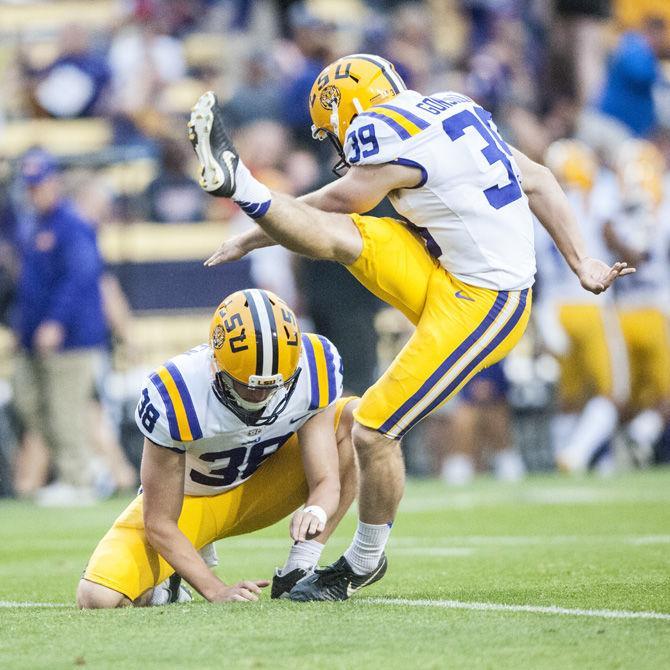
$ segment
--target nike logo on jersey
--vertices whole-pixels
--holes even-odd
[[[309,416],[310,413],[308,413],[298,417],[289,419],[289,423],[291,424],[295,423],[303,419],[308,416]]]
[[[455,292],[455,296],[460,299],[466,300],[474,302],[475,300],[465,294],[460,290],[459,290]]]

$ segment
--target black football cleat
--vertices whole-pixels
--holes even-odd
[[[299,580],[305,577],[309,574],[308,571],[301,568],[297,568],[283,575],[279,575],[279,570],[277,569],[273,577],[271,589],[271,599],[287,599],[289,593]]]
[[[354,572],[344,556],[331,565],[324,568],[317,568],[314,573],[298,582],[289,594],[290,600],[303,602],[312,601],[341,601],[345,600],[364,587],[374,583],[383,577],[387,569],[387,558],[383,554],[377,566],[371,573],[359,575]]]
[[[182,584],[182,577],[175,572],[169,579],[169,591],[170,593],[168,603],[187,602],[191,600],[192,598],[190,591],[186,586]],[[188,600],[185,599],[188,595]]]
[[[188,125],[188,137],[196,153],[201,166],[201,174],[199,182],[203,189],[213,195],[221,197],[232,197],[236,187],[235,173],[239,162],[239,156],[236,149],[224,127],[223,118],[223,111],[213,91],[208,91],[201,96],[193,107]]]

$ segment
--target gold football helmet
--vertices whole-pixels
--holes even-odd
[[[588,193],[593,187],[598,170],[598,163],[595,153],[587,144],[575,139],[562,139],[554,142],[549,146],[545,154],[545,164],[553,173],[561,184],[569,188],[576,188]]]
[[[324,68],[313,84],[309,98],[309,105],[312,122],[312,136],[319,140],[330,139],[341,159],[334,169],[336,173],[347,165],[343,149],[345,135],[354,118],[359,114],[373,106],[389,100],[407,88],[392,63],[378,56],[369,54],[355,54],[338,59]]]
[[[622,144],[617,155],[616,164],[616,171],[624,200],[631,201],[636,201],[640,204],[655,208],[660,204],[663,198],[663,179],[666,168],[665,160],[655,145],[645,140],[633,139],[627,141]]]
[[[259,289],[249,289],[229,294],[217,308],[211,321],[209,342],[213,354],[214,376],[214,388],[217,398],[241,420],[248,425],[267,425],[273,423],[285,408],[294,390],[300,371],[301,333],[294,313],[287,304],[271,292]]]

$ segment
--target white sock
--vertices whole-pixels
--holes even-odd
[[[471,457],[465,454],[459,453],[455,453],[446,457],[442,463],[441,472],[442,479],[448,486],[464,486],[469,484],[474,480],[475,474],[474,464]]]
[[[556,456],[568,443],[579,418],[579,414],[575,413],[558,413],[550,421],[550,435],[553,452]]]
[[[572,471],[580,472],[586,469],[592,456],[601,445],[613,436],[618,424],[618,411],[614,403],[609,398],[598,396],[588,401],[581,414],[572,435],[560,457]]]
[[[376,525],[372,524],[367,524],[359,520],[357,529],[351,545],[345,552],[344,556],[355,573],[362,575],[373,571],[379,563],[391,531],[391,524]]]
[[[508,448],[496,453],[493,458],[495,475],[498,480],[509,482],[516,482],[521,480],[525,476],[526,468],[520,453],[516,449]]]
[[[651,409],[647,409],[636,415],[628,424],[627,431],[630,438],[640,445],[646,447],[651,448],[660,438],[665,427],[663,419],[659,412]]]
[[[200,556],[201,556],[208,567],[212,568],[218,566],[219,564],[218,556],[214,542],[212,542],[202,547],[199,551]]]
[[[280,571],[280,575],[286,574],[297,568],[300,568],[308,571],[312,569],[317,565],[325,545],[315,540],[307,540],[309,541],[295,542],[292,546],[284,566]]]
[[[236,184],[233,199],[243,210],[246,214],[255,219],[265,215],[271,204],[271,193],[268,187],[257,180],[251,173],[244,163],[240,159],[235,174],[235,180]]]

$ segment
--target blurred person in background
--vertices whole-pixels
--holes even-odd
[[[572,97],[581,105],[591,102],[594,93],[601,90],[605,69],[608,21],[612,12],[612,0],[555,0],[554,5],[554,13],[550,35],[552,58],[555,70],[551,79],[551,84],[556,84],[562,89],[561,93]],[[553,91],[547,91],[550,96]]]
[[[667,53],[667,26],[663,17],[647,17],[639,31],[628,31],[622,35],[616,48],[609,58],[603,90],[597,105],[601,118],[595,119],[595,123],[606,124],[605,130],[611,130],[607,138],[611,146],[629,135],[640,137],[648,137],[656,130],[658,121],[654,98],[654,87],[662,79],[659,57]]]
[[[596,295],[585,291],[564,263],[554,243],[540,226],[536,226],[536,246],[539,288],[535,314],[539,334],[545,348],[557,358],[560,365],[559,412],[553,419],[552,431],[556,461],[562,471],[574,473],[584,472],[607,446],[618,428],[620,409],[628,397],[628,369],[625,347],[616,316],[612,292]],[[610,257],[603,238],[603,227],[615,204],[612,180],[600,172],[597,159],[588,146],[576,140],[560,140],[550,146],[545,157],[545,163],[557,177],[568,197],[588,247],[598,257]]]
[[[299,145],[314,151],[310,129],[311,121],[308,105],[304,103],[308,98],[313,82],[332,57],[334,50],[334,25],[315,14],[303,3],[296,3],[289,9],[289,18],[294,42],[298,49],[300,58],[295,71],[287,84],[283,98],[282,120],[290,129]]]
[[[135,490],[139,474],[131,463],[120,442],[119,427],[117,423],[118,408],[111,403],[108,385],[116,354],[129,365],[137,363],[137,352],[134,346],[132,335],[133,316],[130,305],[117,276],[109,268],[105,268],[100,279],[100,291],[109,335],[97,369],[94,393],[90,401],[89,421],[92,446],[96,454],[93,471],[96,495],[103,499],[118,491]],[[73,198],[80,213],[97,232],[101,226],[111,225],[113,208],[113,193],[104,177],[93,177],[85,172],[71,187]]]
[[[648,464],[653,458],[653,450],[670,418],[670,334],[668,326],[668,315],[670,308],[670,202],[664,190],[665,160],[653,144],[643,140],[630,140],[619,148],[616,165],[617,181],[619,195],[617,208],[605,226],[605,238],[612,254],[637,263],[638,271],[625,286],[619,286],[615,294],[618,311],[630,363],[631,396],[626,418],[630,420],[626,427],[626,433],[634,449],[634,454],[639,464]]]
[[[96,370],[108,334],[100,290],[100,282],[103,266],[97,245],[95,230],[62,195],[60,178],[54,158],[40,149],[33,149],[23,157],[20,168],[30,206],[34,209],[35,225],[32,235],[21,251],[21,271],[17,288],[14,320],[19,349],[16,359],[14,385],[17,412],[26,428],[40,434],[52,452],[57,480],[37,493],[37,502],[46,505],[78,505],[92,502],[91,451],[88,426],[89,401],[93,395]]]
[[[230,121],[231,130],[235,130],[241,126],[265,119],[277,120],[280,116],[284,96],[276,77],[277,67],[271,55],[263,51],[255,51],[247,59],[244,65],[244,74],[239,85],[223,106]]]
[[[96,370],[94,392],[89,404],[88,420],[92,451],[91,460],[91,469],[96,495],[101,498],[107,497],[113,493],[135,488],[138,475],[122,448],[105,384],[111,365],[111,351],[101,354]],[[30,497],[47,484],[53,464],[49,447],[37,431],[25,431],[14,459],[14,490],[20,497]],[[116,276],[106,270],[100,279],[100,288],[105,316],[113,342],[108,340],[107,347],[122,347],[127,360],[132,360],[134,356],[131,345],[130,328],[132,317],[128,303]],[[85,171],[80,176],[68,178],[76,207],[86,222],[96,227],[110,220],[113,196],[104,180],[100,178],[91,178],[91,174]]]
[[[108,61],[111,72],[111,93],[114,111],[132,116],[154,105],[157,94],[164,85],[182,79],[186,73],[186,64],[183,45],[180,40],[169,34],[169,14],[159,11],[154,14],[132,16],[113,34],[108,54]]]
[[[201,190],[190,174],[189,168],[190,156],[186,152],[182,142],[170,137],[159,138],[160,166],[158,174],[148,187],[146,193],[147,208],[150,221],[162,223],[180,223],[197,222],[205,220],[206,203]]]
[[[60,37],[59,52],[56,58],[44,68],[37,69],[32,67],[26,53],[21,54],[20,63],[29,88],[29,95],[40,110],[50,116],[61,118],[70,118],[91,116],[100,113],[110,80],[110,71],[104,55],[92,46],[91,35],[82,25],[72,24],[63,29]]]
[[[431,15],[428,8],[424,3],[406,2],[399,6],[392,15],[391,24],[391,34],[382,52],[384,56],[395,63],[398,71],[411,89],[422,90],[431,86],[430,77],[435,57],[433,49],[433,41]]]
[[[519,481],[525,475],[525,466],[520,454],[513,446],[511,410],[507,398],[509,384],[501,363],[496,363],[477,374],[463,389],[459,397],[453,401],[455,405],[447,418],[448,443],[442,439],[444,459],[441,468],[442,479],[448,485],[461,486],[471,483],[478,470],[486,469],[491,464],[495,477],[501,481]]]

